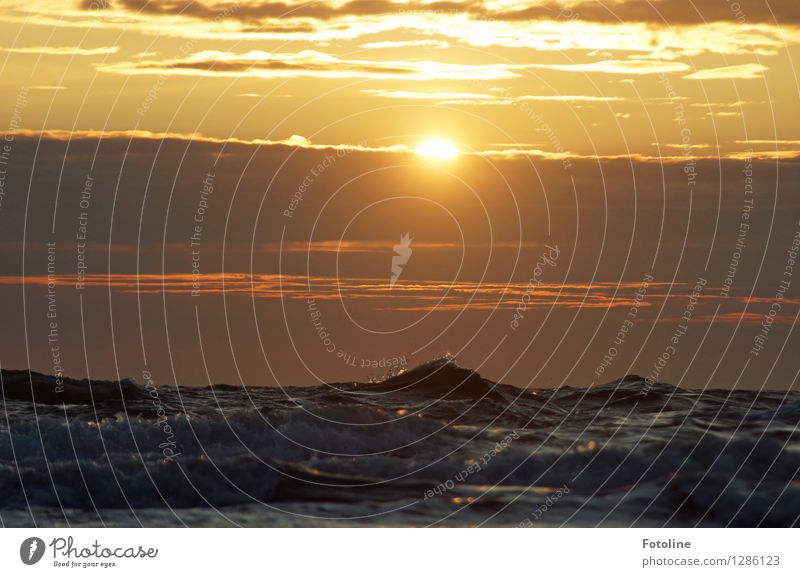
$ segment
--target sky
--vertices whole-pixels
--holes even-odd
[[[0,15],[0,303],[0,366],[97,379],[139,378],[146,372],[163,384],[298,385],[373,378],[447,354],[491,379],[525,387],[592,386],[631,373],[689,388],[789,388],[796,386],[800,273],[796,262],[800,239],[800,91],[794,60],[800,56],[800,5],[794,0],[642,0],[250,2],[5,0]]]

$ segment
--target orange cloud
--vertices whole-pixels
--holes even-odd
[[[455,64],[431,61],[384,61],[341,58],[333,55],[313,50],[306,50],[296,53],[276,53],[253,50],[242,54],[222,51],[203,51],[184,58],[170,60],[123,62],[98,66],[101,71],[123,74],[170,74],[200,76],[216,76],[274,78],[314,77],[323,78],[358,78],[424,80],[494,80],[518,77],[523,66],[507,64]]]
[[[763,73],[769,69],[761,64],[750,63],[746,64],[700,70],[684,77],[688,79],[699,80],[728,79],[757,79],[763,77]]]

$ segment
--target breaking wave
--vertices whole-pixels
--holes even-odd
[[[660,383],[650,385],[635,374],[599,387],[528,391],[490,381],[444,358],[374,383],[347,383],[278,389],[219,386],[202,389],[142,386],[134,381],[79,381],[20,371],[2,371],[5,418],[0,421],[0,513],[17,510],[84,511],[87,515],[109,510],[200,510],[211,516],[232,507],[245,508],[258,518],[259,511],[283,511],[286,515],[348,519],[378,518],[382,524],[479,524],[516,525],[534,518],[546,524],[795,526],[800,515],[800,395],[791,392],[691,391]],[[540,520],[535,511],[558,490],[558,498]]]

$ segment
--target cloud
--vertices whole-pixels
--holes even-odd
[[[800,140],[784,139],[776,140],[754,139],[749,140],[737,140],[736,143],[739,144],[746,144],[751,145],[755,144],[766,145],[800,145]]]
[[[526,282],[488,282],[405,279],[394,284],[387,278],[294,275],[277,273],[255,274],[241,272],[209,273],[142,273],[86,274],[81,281],[85,289],[102,289],[142,295],[209,295],[290,301],[331,301],[368,302],[375,311],[410,312],[449,312],[505,310],[517,310],[521,298],[526,297],[526,310],[543,309],[601,310],[639,308],[656,310],[653,303],[667,301],[682,304],[692,295],[692,284],[682,282],[651,282],[647,300],[637,300],[636,292],[642,285],[637,282],[539,283],[534,292]],[[749,312],[746,308],[769,308],[760,303],[768,299],[741,297],[726,297],[709,288],[709,293],[696,298],[698,311],[690,323],[761,324],[766,313]],[[58,275],[0,276],[0,286],[47,285],[74,287],[78,279],[75,274]],[[737,310],[713,315],[714,306],[723,303],[733,304]],[[652,319],[656,322],[672,324],[680,321],[681,317],[659,316]],[[792,316],[779,316],[776,322],[794,325]],[[786,299],[783,304],[790,306],[800,305],[800,299]],[[388,247],[385,254],[392,254]]]
[[[215,171],[215,188],[203,226],[203,272],[254,270],[249,249],[254,249],[258,271],[307,272],[307,251],[313,252],[311,263],[313,274],[386,277],[393,245],[401,232],[411,229],[418,249],[409,278],[441,279],[466,246],[463,281],[481,279],[489,242],[494,248],[509,247],[494,263],[512,266],[514,246],[523,246],[522,263],[532,263],[541,251],[534,244],[549,242],[542,227],[531,227],[521,238],[516,226],[507,225],[518,217],[515,207],[545,206],[560,227],[557,238],[567,256],[572,242],[577,242],[569,279],[575,282],[590,280],[603,257],[603,280],[620,278],[632,241],[637,247],[636,270],[649,270],[654,249],[666,256],[657,278],[668,278],[669,266],[688,249],[692,265],[702,271],[709,250],[715,249],[709,279],[716,283],[725,277],[739,225],[741,206],[739,196],[720,192],[740,190],[743,162],[721,159],[714,153],[696,155],[697,170],[707,176],[692,193],[692,219],[719,219],[722,241],[714,246],[708,228],[694,227],[686,238],[662,240],[658,231],[684,225],[690,192],[686,190],[685,157],[676,151],[674,159],[634,156],[605,157],[570,155],[571,168],[566,172],[557,153],[528,150],[503,150],[461,155],[452,168],[475,189],[475,196],[460,183],[437,175],[403,146],[391,149],[319,144],[302,137],[247,141],[188,135],[135,132],[55,131],[40,133],[17,131],[2,209],[7,226],[0,227],[0,244],[19,241],[25,232],[26,243],[56,241],[65,266],[58,273],[72,273],[76,220],[81,211],[76,195],[60,195],[56,206],[52,191],[61,177],[63,190],[80,190],[89,171],[108,194],[93,198],[91,239],[98,246],[131,246],[141,258],[122,251],[115,253],[112,272],[191,272],[190,236],[205,172]],[[773,197],[767,197],[755,208],[759,216],[747,242],[775,245],[779,251],[768,255],[766,268],[780,276],[785,262],[782,244],[764,238],[774,227],[796,229],[798,197],[787,193],[797,187],[800,163],[781,160],[779,183],[775,163],[753,159],[754,178],[761,190],[770,191],[778,205],[774,223],[762,219],[772,214]],[[411,194],[449,203],[468,232],[463,240],[443,222],[438,208],[418,200],[378,203],[365,219],[358,220],[352,234],[341,229],[354,212],[376,200]],[[761,259],[743,261],[736,287],[749,290]],[[27,274],[45,274],[46,259],[37,253],[26,261]],[[3,257],[3,274],[20,274],[21,260],[10,253]],[[581,220],[580,240],[574,241],[576,202],[582,212],[600,217]],[[471,218],[483,209],[491,216],[493,235]],[[109,272],[109,259],[91,257],[90,272]],[[302,186],[302,200],[290,218],[285,211]],[[333,156],[337,160],[316,177],[312,171]],[[519,283],[530,276],[529,265],[516,268]],[[604,240],[606,227],[619,233]],[[767,294],[775,289],[767,284],[758,289]],[[25,211],[28,202],[42,210]],[[491,279],[507,278],[495,270]],[[494,167],[484,159],[493,153]],[[284,245],[283,259],[275,246]],[[534,157],[535,174],[527,157]],[[342,253],[338,270],[335,257]],[[338,238],[345,241],[340,252]]]
[[[763,0],[752,0],[746,7],[746,19],[730,8],[736,4],[715,0],[647,0],[565,1],[545,0],[532,6],[530,2],[475,0],[434,2],[378,0],[299,2],[218,2],[118,0],[104,10],[65,10],[62,3],[49,0],[30,2],[7,0],[11,5],[0,14],[0,20],[46,26],[91,28],[101,21],[103,28],[135,29],[138,33],[199,39],[304,41],[317,43],[350,42],[370,36],[372,48],[458,46],[529,48],[547,52],[574,50],[638,53],[644,58],[674,60],[711,52],[729,55],[775,55],[787,45],[800,43],[800,22],[794,0],[772,0],[768,8]],[[772,12],[781,26],[774,25]]]
[[[594,22],[638,22],[669,25],[688,24],[704,24],[710,22],[747,22],[770,23],[775,21],[786,24],[800,22],[800,5],[794,0],[754,0],[738,3],[715,0],[613,0],[602,2],[596,0],[556,1],[550,0],[529,7],[523,1],[517,6],[512,4],[495,15],[499,18],[522,20],[553,18]]]
[[[529,95],[511,96],[504,94],[457,92],[392,91],[377,89],[367,89],[362,92],[385,98],[409,100],[431,100],[443,104],[490,105],[498,106],[511,105],[526,101],[547,102],[614,102],[625,101],[623,97],[607,96],[579,95]]]
[[[390,91],[379,89],[366,89],[361,92],[384,98],[408,100],[427,100],[440,101],[463,100],[489,100],[497,98],[494,94],[482,93],[458,92],[428,92],[403,90],[399,91]]]
[[[521,0],[516,3],[505,0],[478,2],[473,0],[428,2],[413,0],[401,4],[388,0],[352,0],[348,2],[327,1],[303,3],[293,3],[270,1],[254,1],[243,4],[227,0],[219,1],[162,0],[158,2],[143,0],[118,0],[110,4],[115,8],[155,16],[180,16],[199,19],[215,19],[222,13],[229,13],[228,17],[249,22],[275,18],[297,18],[326,20],[345,17],[416,13],[433,14],[450,12],[463,14],[477,19],[489,19],[516,22],[522,21],[559,20],[607,23],[634,22],[669,25],[686,24],[703,24],[711,22],[765,23],[800,24],[800,5],[794,0],[753,0],[739,4],[714,0],[608,0],[604,3],[593,0],[543,0],[533,4]],[[97,9],[97,2],[81,0],[79,4],[83,9]]]
[[[177,59],[124,62],[97,65],[100,70],[120,74],[167,74],[201,76],[275,78],[294,78],[298,77],[396,79],[421,81],[444,80],[500,80],[520,77],[522,71],[537,69],[572,72],[635,75],[662,74],[689,71],[689,65],[680,62],[638,59],[622,60],[606,60],[584,63],[556,64],[465,64],[430,61],[410,61],[347,59],[314,50],[306,50],[295,53],[276,53],[254,50],[244,53],[238,53],[208,50]],[[525,100],[556,101],[608,101],[616,98],[590,95],[525,95],[514,98],[475,98],[471,92],[464,99],[457,94],[450,101],[483,100],[484,104],[495,101],[499,104]],[[413,97],[414,91],[376,92],[396,97],[402,94]]]
[[[60,85],[35,85],[31,86],[27,86],[27,90],[36,91],[57,91],[66,90],[67,87]]]
[[[11,53],[46,55],[69,56],[85,56],[114,54],[118,52],[119,46],[111,46],[92,48],[84,48],[76,46],[33,46],[31,47],[0,47],[0,51]]]
[[[12,133],[16,137],[52,141],[130,140],[135,141],[168,141],[223,145],[237,145],[261,147],[280,147],[322,151],[337,151],[368,152],[394,154],[414,154],[414,147],[404,144],[398,144],[382,146],[370,146],[363,144],[333,143],[316,143],[301,135],[293,135],[284,139],[257,139],[223,138],[194,133],[154,132],[142,130],[63,130],[59,129],[43,130],[17,129],[13,133],[0,131],[0,138]],[[495,159],[537,158],[543,160],[562,161],[566,159],[574,160],[603,161],[623,161],[659,164],[686,164],[686,155],[604,154],[581,154],[567,151],[554,152],[510,142],[492,145],[502,149],[489,148],[462,152],[463,157],[481,157]],[[709,150],[709,154],[692,156],[697,161],[705,160],[715,162],[722,158],[734,160],[747,159],[791,159],[800,158],[800,150],[791,150],[754,152],[750,151],[737,151],[721,156]],[[660,144],[664,148],[684,149],[686,145],[670,144]],[[790,144],[796,141],[747,141],[747,144],[784,142]],[[692,145],[693,149],[710,148],[717,149],[710,145]]]
[[[534,292],[528,283],[419,280],[404,279],[392,285],[389,278],[315,276],[279,274],[254,274],[237,272],[192,274],[188,273],[140,274],[117,273],[111,274],[87,274],[82,280],[85,288],[104,288],[130,293],[162,295],[221,294],[251,298],[305,301],[310,298],[320,301],[371,301],[376,310],[449,312],[467,310],[517,309],[521,297],[526,296],[527,309],[540,308],[599,309],[628,308],[636,304],[635,293],[640,283],[630,282],[610,283],[602,282],[592,283],[538,284]],[[74,286],[78,278],[75,274],[56,275],[0,276],[0,286],[39,285]],[[672,288],[669,298],[684,299],[686,287],[681,283],[651,282],[651,288]],[[638,306],[651,307],[651,303],[643,302]]]
[[[724,54],[776,54],[788,43],[800,43],[800,22],[794,0],[777,0],[762,6],[763,0],[748,4],[745,20],[721,0],[623,1],[543,2],[539,4],[466,0],[462,2],[408,2],[401,4],[388,0],[329,1],[296,3],[252,1],[248,3],[132,0],[112,2],[110,10],[65,10],[61,3],[45,1],[31,3],[13,2],[0,19],[63,27],[92,27],[100,20],[104,27],[127,29],[134,25],[139,32],[192,38],[304,40],[314,42],[348,41],[367,36],[381,36],[374,42],[429,43],[459,43],[475,46],[500,46],[553,51],[572,50],[631,51],[666,60],[712,52]],[[773,11],[782,28],[773,24]],[[402,38],[392,38],[392,33],[403,34]]]
[[[739,101],[721,102],[699,102],[691,103],[690,106],[695,108],[718,109],[740,109],[746,106],[767,104],[767,101],[749,101],[737,100]]]
[[[370,152],[410,152],[409,148],[401,145],[377,147],[371,147],[362,145],[313,143],[307,138],[301,135],[292,135],[288,138],[275,140],[265,139],[256,139],[248,140],[229,137],[221,138],[194,133],[154,132],[142,130],[63,130],[59,129],[43,130],[17,129],[13,133],[0,131],[0,137],[10,134],[16,137],[43,139],[51,141],[110,140],[165,141],[180,141],[226,145],[231,144],[253,146],[277,146],[315,150],[340,150]]]
[[[681,72],[689,70],[689,66],[684,63],[669,61],[630,59],[632,60],[606,60],[587,63],[565,64],[536,64],[531,66],[535,68],[573,72],[587,72],[611,74],[642,75]]]
[[[740,112],[732,111],[711,111],[706,113],[706,116],[710,117],[719,118],[739,118],[743,116]]]
[[[762,78],[764,73],[769,68],[761,64],[751,63],[710,69],[700,70],[684,77],[688,79],[699,80],[726,79],[755,79]]]
[[[684,151],[687,150],[718,150],[721,145],[714,145],[702,143],[687,144],[679,143],[666,143],[652,142],[651,146],[659,148],[671,149]]]
[[[313,50],[306,50],[296,53],[273,53],[254,50],[243,54],[217,51],[203,51],[187,58],[161,61],[125,62],[99,66],[100,70],[122,74],[166,74],[271,78],[315,77],[324,78],[358,78],[424,80],[493,80],[517,77],[524,66],[503,64],[454,64],[430,61],[385,61],[346,59]]]
[[[732,153],[726,156],[727,159],[748,160],[754,159],[761,160],[796,160],[800,159],[800,150],[796,149],[792,150],[782,150],[760,151],[747,151]]]
[[[390,41],[369,42],[361,45],[362,48],[369,49],[403,48],[414,47],[448,48],[449,46],[448,42],[433,40],[424,40]]]
[[[366,253],[391,254],[397,239],[377,240],[341,240],[309,241],[290,241],[282,243],[267,243],[255,247],[258,252],[289,253],[333,253],[337,254],[358,253]],[[543,248],[543,245],[524,242],[511,243],[507,242],[495,242],[490,245],[468,245],[452,242],[430,242],[416,241],[414,245],[414,251],[429,250],[441,251],[446,250],[462,250],[466,248],[483,248],[495,250],[516,250],[526,248]],[[253,248],[250,244],[243,248],[249,251]]]

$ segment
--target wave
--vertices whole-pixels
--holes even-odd
[[[411,369],[403,369],[381,380],[362,383],[331,383],[323,386],[324,393],[333,390],[353,396],[396,397],[431,397],[445,400],[464,399],[503,398],[503,394],[514,396],[530,396],[529,392],[485,379],[476,371],[458,366],[452,357],[432,359]],[[5,399],[16,400],[49,405],[91,404],[127,400],[135,401],[153,396],[150,392],[131,378],[119,380],[89,380],[42,374],[34,371],[1,369],[0,374],[0,391]],[[641,376],[629,375],[605,385],[596,386],[589,390],[588,398],[619,397],[627,395],[633,398],[673,395],[678,388],[662,383],[647,384]],[[577,395],[586,398],[586,390],[564,387],[551,393],[562,399]],[[220,384],[207,387],[211,391],[224,392],[242,391],[242,387]]]
[[[319,503],[340,516],[416,504],[417,512],[407,523],[439,518],[463,500],[477,499],[471,515],[530,508],[559,487],[569,487],[552,519],[610,520],[625,524],[638,520],[655,524],[797,525],[800,511],[800,394],[741,391],[690,391],[631,375],[599,387],[527,391],[490,381],[448,359],[439,359],[374,383],[342,383],[304,388],[248,388],[221,386],[198,388],[143,387],[134,381],[92,381],[64,379],[22,371],[2,371],[5,420],[0,422],[0,509],[168,509],[258,506],[309,510]]]
[[[147,397],[147,392],[132,379],[125,379],[117,381],[78,379],[53,375],[49,375],[27,370],[10,370],[2,369],[0,373],[0,391],[5,399],[17,400],[51,405],[74,404],[86,404],[118,400],[125,398],[133,399]]]

